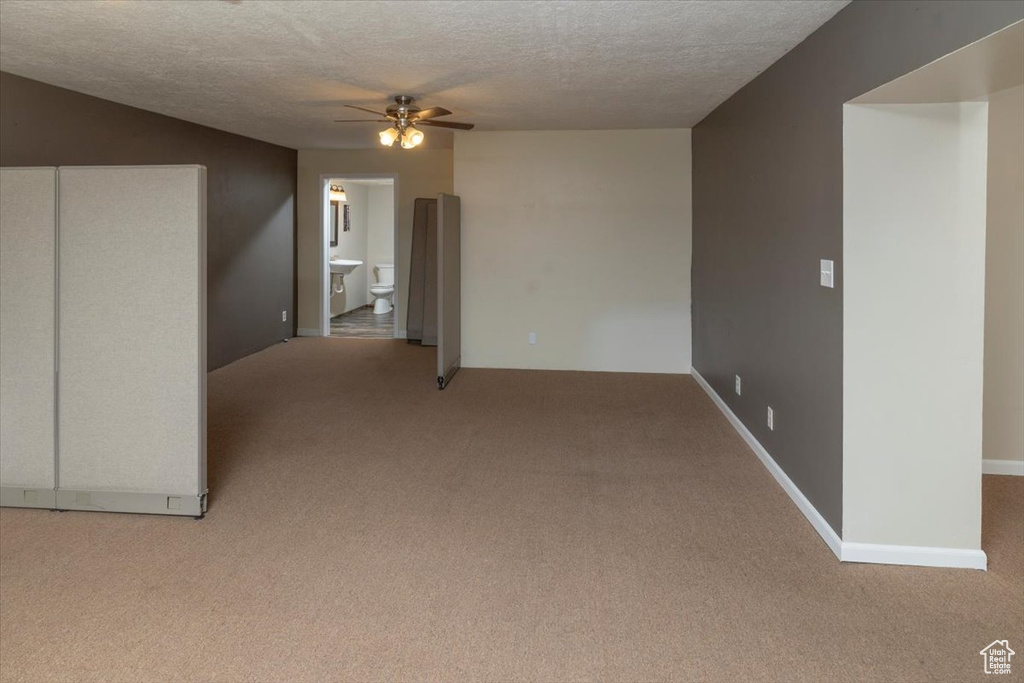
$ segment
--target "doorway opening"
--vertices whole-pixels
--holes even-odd
[[[397,338],[398,318],[396,287],[396,184],[394,176],[322,176],[323,228],[321,307],[323,336],[389,339]]]
[[[1022,211],[1024,146],[1024,22],[1019,22],[848,102],[844,107],[843,326],[844,385],[843,518],[844,560],[986,568],[982,473],[1023,473],[1024,366],[1021,362],[1024,301],[1024,215]],[[1018,489],[1024,482],[1007,482]]]

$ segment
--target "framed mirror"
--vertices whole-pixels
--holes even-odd
[[[329,211],[330,229],[330,246],[334,247],[338,246],[339,218],[339,211],[340,201],[330,201]],[[346,209],[348,208],[346,204]]]

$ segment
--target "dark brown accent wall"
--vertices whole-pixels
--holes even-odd
[[[837,532],[842,533],[842,273],[842,103],[1023,18],[1024,2],[855,0],[788,54],[712,112],[693,130],[693,364]],[[835,259],[838,279],[835,290],[819,287],[819,259]],[[766,427],[767,405],[775,409],[775,432]],[[733,375],[743,376],[743,396],[734,395]]]
[[[208,362],[212,370],[293,335],[295,316],[295,207],[297,151],[0,72],[0,166],[123,165],[201,164],[207,167],[208,189]],[[160,292],[153,292],[153,306],[160,306]],[[161,245],[155,242],[152,255],[158,259]],[[288,310],[288,322],[281,322],[282,310]]]

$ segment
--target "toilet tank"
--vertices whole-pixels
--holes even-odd
[[[377,274],[377,283],[382,285],[387,284],[393,285],[395,283],[394,278],[394,264],[386,263],[382,264],[376,264]]]

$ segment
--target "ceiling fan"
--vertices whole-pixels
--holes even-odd
[[[382,118],[372,119],[354,119],[338,120],[334,122],[371,122],[388,123],[392,126],[378,134],[382,145],[392,146],[398,140],[402,148],[412,148],[420,144],[424,138],[423,132],[415,128],[421,125],[466,130],[472,129],[475,124],[431,120],[438,117],[447,116],[453,112],[441,107],[433,107],[422,109],[414,104],[414,97],[399,95],[394,98],[395,104],[390,105],[382,112],[355,105],[343,105],[346,107],[371,113]]]

